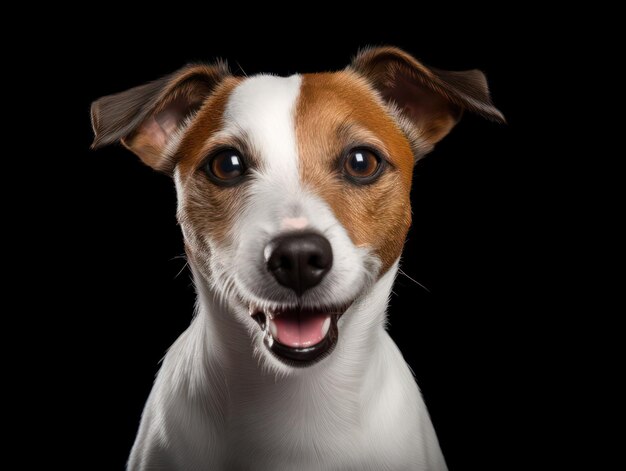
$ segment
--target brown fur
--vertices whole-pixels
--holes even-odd
[[[296,115],[296,133],[299,147],[300,169],[303,184],[326,201],[349,234],[354,244],[371,248],[382,262],[381,275],[386,272],[400,255],[411,220],[410,191],[414,161],[410,145],[407,138],[386,111],[385,106],[365,80],[351,72],[304,75]],[[368,185],[358,186],[342,178],[337,172],[341,168],[339,158],[352,147],[369,145],[381,151],[390,164],[378,180]]]
[[[206,236],[219,243],[225,239],[244,199],[246,184],[229,187],[220,187],[209,181],[201,167],[213,151],[223,146],[231,146],[243,150],[240,142],[227,142],[216,139],[216,133],[224,127],[223,115],[232,90],[241,82],[240,78],[230,77],[225,79],[207,100],[183,138],[176,154],[176,158],[179,162],[177,168],[180,180],[184,182],[185,198],[181,201],[178,215],[179,221],[194,242],[206,248]]]

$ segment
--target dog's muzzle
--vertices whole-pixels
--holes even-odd
[[[263,310],[254,305],[250,305],[250,313],[264,331],[264,343],[277,357],[295,366],[305,366],[319,360],[331,352],[337,341],[338,335],[337,321],[344,311],[345,307],[290,308],[271,310]],[[332,267],[333,257],[332,249],[329,241],[321,235],[313,232],[303,231],[280,235],[271,241],[266,247],[264,252],[267,269],[279,284],[293,291],[299,298],[308,290],[320,284],[323,279]]]

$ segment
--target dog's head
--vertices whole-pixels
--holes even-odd
[[[97,100],[92,106],[92,121],[95,134],[94,148],[120,141],[150,166],[174,177],[178,195],[178,218],[184,235],[187,254],[197,275],[231,308],[230,313],[250,328],[255,346],[278,368],[287,369],[295,365],[308,365],[330,353],[339,336],[339,317],[358,311],[349,307],[363,302],[375,283],[396,267],[411,220],[410,191],[414,164],[451,130],[465,109],[502,122],[502,114],[491,104],[484,75],[480,71],[450,72],[428,68],[406,53],[394,48],[379,48],[362,51],[346,69],[339,72],[298,75],[285,78],[268,75],[242,77],[232,76],[224,65],[190,65],[158,81]]]

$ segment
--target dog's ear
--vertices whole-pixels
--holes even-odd
[[[366,77],[381,95],[384,100],[401,113],[403,121],[408,121],[412,134],[427,142],[431,146],[443,138],[459,120],[464,110],[469,110],[494,121],[505,122],[504,115],[494,107],[490,99],[486,78],[480,70],[458,71],[445,71],[427,67],[402,50],[391,47],[381,47],[362,50],[348,67]]]
[[[189,65],[168,76],[150,83],[116,94],[102,97],[91,104],[91,119],[95,137],[91,148],[97,148],[119,141],[141,158],[143,162],[157,170],[169,173],[173,170],[174,165],[168,152],[186,118],[192,115],[228,73],[227,65],[220,63],[214,66],[204,65]]]

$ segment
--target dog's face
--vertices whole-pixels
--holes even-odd
[[[452,128],[465,108],[498,120],[503,118],[490,102],[484,77],[480,72],[434,72],[398,49],[382,48],[362,52],[346,70],[333,73],[296,75],[284,78],[272,76],[234,77],[222,66],[190,66],[163,80],[95,101],[92,114],[97,146],[120,140],[151,166],[174,175],[179,201],[178,215],[191,264],[230,310],[231,314],[248,326],[259,352],[280,370],[309,365],[331,353],[340,335],[339,318],[370,289],[398,260],[411,221],[410,190],[414,163]]]

